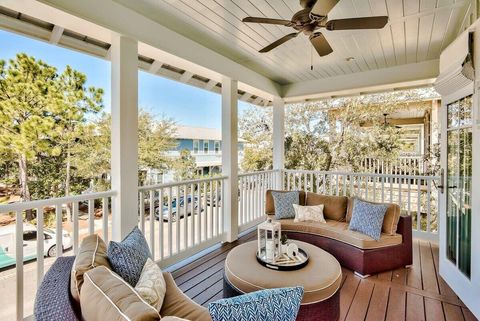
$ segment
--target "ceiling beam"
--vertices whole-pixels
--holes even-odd
[[[149,69],[149,72],[155,74],[161,69],[159,68],[162,68],[163,63],[161,61],[155,60],[151,65]]]
[[[295,83],[283,86],[283,95],[285,102],[296,102],[342,96],[349,96],[363,94],[373,92],[377,92],[424,86],[433,84],[434,80],[438,76],[439,64],[439,60],[431,60],[424,62],[409,64],[369,71],[361,72],[339,76]]]
[[[55,25],[50,36],[49,42],[52,44],[58,44],[63,34],[64,28],[61,27],[57,25]]]
[[[186,83],[192,78],[194,74],[188,71],[185,71],[181,76],[179,80],[184,83]]]
[[[80,1],[62,0],[3,0],[2,5],[52,23],[61,25],[66,28],[106,42],[111,43],[112,32],[121,34],[130,37],[139,41],[139,53],[164,62],[217,81],[221,81],[223,75],[239,81],[239,89],[244,90],[241,85],[251,86],[262,92],[262,96],[270,98],[280,95],[281,87],[278,83],[200,44],[118,3],[113,0],[84,0]],[[145,53],[156,51],[154,56]],[[69,22],[68,19],[73,19],[75,23]],[[57,20],[64,22],[59,24]]]
[[[209,90],[210,90],[216,86],[218,82],[214,80],[210,79],[205,85],[204,89]]]

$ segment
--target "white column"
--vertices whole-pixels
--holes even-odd
[[[285,126],[285,107],[284,100],[279,97],[274,97],[273,102],[273,165],[273,169],[278,171],[276,178],[276,189],[283,189],[282,182],[285,156],[284,155]]]
[[[237,91],[238,85],[236,80],[225,77],[222,80],[222,174],[228,177],[225,183],[223,202],[224,208],[224,215],[225,241],[232,242],[238,238],[238,147],[238,120]]]
[[[138,222],[138,146],[138,46],[137,41],[121,35],[112,36],[111,59],[112,113],[111,134],[111,182],[112,188],[117,194],[112,204],[113,217],[112,228],[112,240],[122,240]]]

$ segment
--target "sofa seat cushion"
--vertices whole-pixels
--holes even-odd
[[[306,197],[306,205],[309,206],[324,204],[324,209],[323,213],[325,218],[338,221],[345,221],[346,211],[347,213],[348,198],[344,196],[330,196],[307,192]]]
[[[163,316],[176,316],[176,317],[194,321],[213,321],[207,309],[197,304],[184,294],[177,286],[171,274],[167,272],[162,272],[166,283],[166,293],[160,313]]]
[[[349,224],[345,222],[341,222],[333,220],[326,220],[326,223],[308,222],[295,222],[291,219],[280,220],[282,231],[290,231],[314,234],[329,238],[348,244],[363,250],[380,248],[402,244],[402,235],[400,234],[389,235],[385,233],[382,233],[379,242],[370,237],[359,232],[349,230]]]
[[[384,217],[382,228],[382,233],[390,235],[395,235],[398,227],[398,223],[400,218],[401,212],[400,206],[398,204],[390,203],[379,203],[366,201],[362,199],[358,198],[364,202],[375,204],[383,204],[387,205],[387,210]],[[348,198],[348,207],[346,217],[346,222],[349,223],[352,218],[353,209],[356,197]]]

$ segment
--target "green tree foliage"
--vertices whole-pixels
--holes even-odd
[[[195,173],[196,165],[195,158],[191,155],[190,151],[185,149],[180,151],[180,156],[173,161],[172,168],[175,173],[175,180],[178,181],[192,179],[195,177]]]
[[[286,168],[312,170],[335,170],[358,171],[363,160],[368,156],[387,161],[396,159],[402,147],[400,130],[385,123],[383,114],[409,108],[411,102],[417,102],[431,97],[435,94],[428,90],[414,90],[410,91],[352,97],[323,101],[292,104],[286,106],[286,113],[285,164]],[[241,115],[239,127],[241,137],[247,141],[242,166],[243,171],[250,171],[268,169],[272,167],[272,111],[268,108],[258,108],[252,106]],[[428,104],[423,105],[417,103],[418,108],[427,108]]]

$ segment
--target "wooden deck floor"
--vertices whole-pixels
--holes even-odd
[[[359,278],[347,269],[343,269],[344,278],[341,290],[341,308],[340,321],[395,321],[399,320],[416,321],[472,321],[477,320],[438,274],[438,245],[426,241],[414,240],[414,263],[412,267],[383,273],[364,279]],[[224,261],[230,249],[242,243],[255,239],[257,234],[251,233],[231,244],[227,244],[203,257],[172,272],[175,279],[180,288],[190,297],[199,304],[205,305],[212,301],[222,298],[222,282]]]

